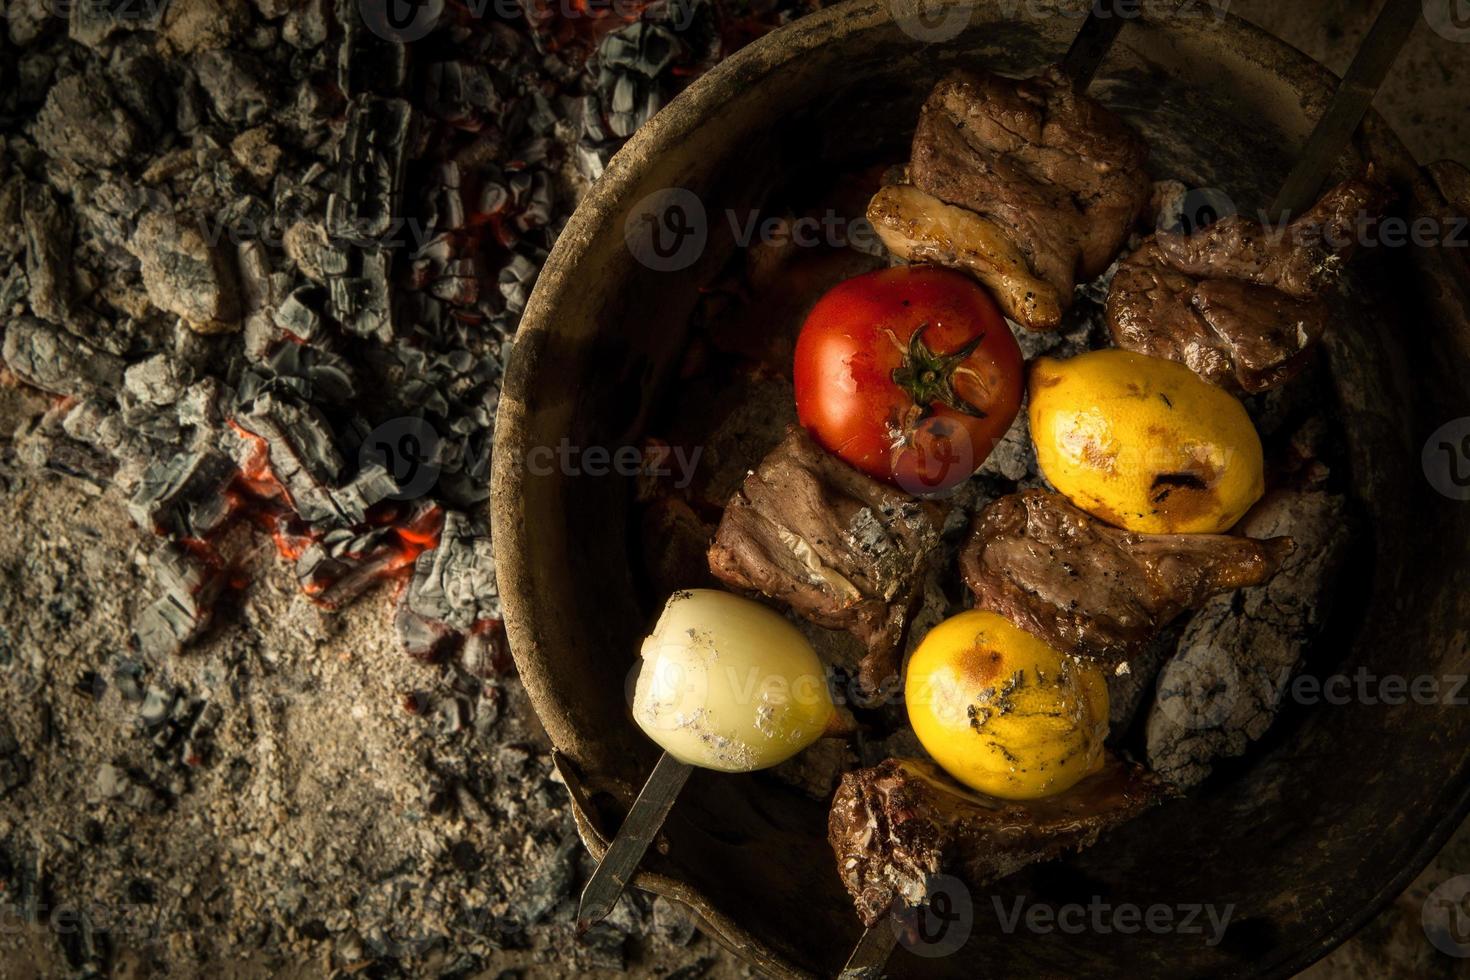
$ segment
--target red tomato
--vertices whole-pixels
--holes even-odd
[[[978,469],[1015,420],[1022,394],[1023,357],[1007,323],[986,291],[962,274],[936,267],[906,266],[875,271],[840,283],[821,297],[804,322],[795,350],[794,377],[798,419],[826,449],[863,472],[917,494],[936,494],[962,483]]]

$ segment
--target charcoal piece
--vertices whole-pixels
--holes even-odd
[[[228,502],[226,494],[238,471],[234,461],[221,450],[206,445],[148,465],[128,506],[129,514],[139,526],[154,533],[182,539],[203,540],[219,527],[228,515]]]
[[[312,49],[322,44],[327,38],[329,31],[327,4],[326,0],[306,0],[293,3],[282,24],[282,38],[287,44],[300,49]]]
[[[288,257],[293,261],[300,272],[315,284],[325,282],[324,254],[329,248],[326,230],[319,222],[304,218],[290,224],[283,236],[282,245]]]
[[[331,309],[333,315],[344,329],[354,335],[387,343],[393,337],[393,319],[388,274],[390,255],[383,251],[371,250],[358,253],[359,274],[329,277]]]
[[[238,125],[254,126],[266,120],[268,113],[275,104],[275,98],[268,81],[270,74],[258,58],[247,52],[231,50],[208,50],[197,55],[194,62],[199,83],[220,120]]]
[[[327,227],[330,236],[338,240],[366,244],[395,232],[400,205],[409,134],[413,116],[411,106],[404,100],[365,96],[352,100],[337,158],[340,174],[339,189],[328,200]]]
[[[69,6],[68,33],[72,40],[99,50],[115,33],[140,30],[157,31],[166,5],[159,3],[141,3],[136,0],[74,0]]]
[[[291,495],[291,501],[302,518],[309,522],[333,518],[338,514],[328,495],[345,466],[330,425],[319,409],[285,393],[272,391],[260,395],[248,403],[244,412],[236,420],[243,429],[265,442],[270,470]],[[237,464],[247,473],[254,469],[255,463],[237,459]]]
[[[82,167],[108,167],[121,164],[143,148],[146,136],[142,128],[116,97],[103,78],[91,73],[64,78],[53,86],[36,118],[33,134],[38,145],[50,158],[68,161]]]
[[[517,315],[522,313],[540,270],[540,266],[525,255],[517,253],[501,270],[498,277],[498,289],[505,300],[507,311]]]
[[[33,426],[24,426],[15,434],[14,443],[17,458],[27,465],[37,469],[43,469],[87,481],[99,487],[107,487],[112,484],[118,470],[118,464],[111,456],[82,441],[70,436],[64,429],[64,407],[47,411]]]
[[[5,331],[3,350],[5,364],[26,383],[56,394],[78,397],[115,391],[123,382],[123,362],[119,358],[95,349],[76,338],[34,317],[23,316],[10,319]]]
[[[1299,545],[1277,574],[1263,585],[1243,590],[1237,597],[1223,596],[1208,601],[1189,622],[1174,653],[1158,676],[1157,691],[1147,727],[1149,765],[1172,783],[1186,789],[1207,777],[1215,760],[1240,755],[1269,728],[1307,648],[1330,611],[1332,594],[1346,558],[1351,526],[1345,499],[1331,494],[1281,490],[1268,495],[1241,522],[1240,532],[1251,536],[1290,535]]]
[[[9,722],[0,718],[0,800],[5,798],[28,781],[30,776],[30,762],[22,753],[21,747]]]
[[[131,365],[124,371],[124,388],[142,403],[157,406],[173,404],[182,394],[190,379],[177,360],[166,354],[161,353]]]
[[[398,603],[394,616],[394,628],[401,647],[406,654],[417,659],[429,662],[439,662],[449,655],[463,643],[464,634],[441,620],[426,617],[413,610],[407,600]]]
[[[340,356],[325,349],[309,347],[299,343],[286,342],[278,345],[262,366],[242,380],[240,391],[242,399],[254,397],[259,388],[249,381],[264,376],[272,388],[288,387],[303,400],[320,405],[345,405],[356,396],[355,374],[350,363]]]
[[[225,584],[225,577],[222,571],[175,542],[168,542],[149,555],[149,564],[162,594],[143,611],[134,628],[139,647],[145,654],[158,659],[173,656],[202,634],[209,624],[214,604]],[[174,703],[173,696],[155,697],[151,688],[139,713],[146,725],[160,725],[169,718]]]
[[[251,18],[247,0],[173,0],[165,5],[163,35],[175,52],[188,53],[223,48],[244,34],[250,26]]]
[[[234,264],[223,248],[206,240],[199,227],[171,214],[151,212],[143,216],[129,243],[129,250],[139,259],[143,281],[153,306],[182,318],[196,332],[210,334],[238,330],[240,326],[238,285]]]
[[[330,541],[318,541],[308,547],[297,560],[294,571],[303,591],[316,602],[330,609],[338,609],[346,606],[374,585],[403,566],[403,547],[397,530],[392,527],[382,527],[351,539],[351,549],[333,548]]]
[[[344,38],[338,60],[338,84],[349,97],[370,93],[389,95],[397,94],[403,87],[406,79],[407,63],[405,45],[399,41],[381,37],[366,26],[362,10],[356,5],[336,4],[337,20]]]
[[[485,620],[499,620],[502,616],[494,566],[493,549],[488,533],[475,527],[468,517],[458,512],[446,513],[438,547],[424,552],[418,557],[405,601],[409,608],[424,618],[446,623],[458,630],[466,630]]]
[[[1103,769],[1056,796],[1032,800],[1002,800],[961,787],[929,760],[895,758],[843,776],[829,815],[829,837],[840,876],[864,925],[875,925],[899,903],[917,907],[926,900],[932,878],[944,873],[957,874],[970,888],[982,888],[1028,865],[1093,845],[1099,836],[1165,799],[1169,793],[1163,783],[1144,769],[1108,756]]]
[[[174,84],[161,60],[149,52],[121,56],[109,65],[109,76],[115,95],[140,124],[150,140],[160,140],[171,131],[174,114]]]
[[[32,311],[43,319],[60,324],[66,322],[72,312],[73,292],[71,273],[74,257],[72,248],[73,228],[70,217],[51,190],[43,184],[26,184],[21,205],[26,247],[26,272],[29,284],[29,298]]]

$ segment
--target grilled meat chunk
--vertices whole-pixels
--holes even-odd
[[[978,599],[979,606],[998,613],[1059,650],[1109,667],[1128,660],[1173,618],[1218,593],[1262,583],[1272,576],[1295,545],[1287,537],[1259,541],[1230,535],[1157,535],[1129,532],[1108,526],[1070,504],[1062,496],[1042,490],[1030,490],[997,499],[977,516],[959,560],[963,578]]]
[[[1101,770],[1057,796],[1025,801],[999,800],[959,786],[929,760],[895,759],[844,775],[830,811],[828,832],[840,875],[865,926],[877,924],[898,899],[913,907],[924,903],[930,879],[942,873],[954,873],[972,887],[981,887],[1034,863],[1092,845],[1101,833],[1125,822],[1166,797],[1166,786],[1145,770],[1110,756]]]
[[[912,145],[910,171],[914,186],[941,202],[967,210],[999,229],[1011,247],[994,255],[988,264],[1003,268],[1019,252],[1031,274],[1047,287],[1034,306],[1017,305],[1009,292],[1000,296],[1007,314],[1031,330],[1054,329],[1059,323],[1045,315],[1053,308],[1069,309],[1076,281],[1097,277],[1112,261],[1150,197],[1152,184],[1144,171],[1148,147],[1124,122],[1095,101],[1075,91],[1066,75],[1054,67],[1038,77],[1020,80],[958,70],[940,82],[925,101]],[[972,250],[993,251],[983,239],[969,245]]]
[[[1033,329],[1053,329],[1060,325],[1062,311],[1056,290],[1032,274],[1024,258],[997,224],[962,208],[950,205],[910,185],[892,185],[881,188],[868,205],[867,216],[886,248],[906,261],[938,264],[967,271],[991,290],[1004,310]]]
[[[792,427],[786,439],[764,459],[728,503],[708,554],[709,568],[720,581],[739,589],[754,590],[790,605],[796,612],[822,627],[849,630],[866,648],[858,681],[872,691],[896,672],[905,625],[919,597],[926,571],[936,556],[944,514],[942,506],[918,500],[874,480],[824,451],[800,427]]]
[[[1105,313],[1114,342],[1122,348],[1179,361],[1210,382],[1233,391],[1260,392],[1281,384],[1297,374],[1326,327],[1329,311],[1323,294],[1353,250],[1359,220],[1379,213],[1388,201],[1385,189],[1369,179],[1353,179],[1331,190],[1313,209],[1275,232],[1241,215],[1229,216],[1191,235],[1163,232],[1151,237],[1121,264],[1110,289]]]

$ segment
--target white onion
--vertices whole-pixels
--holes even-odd
[[[822,664],[806,638],[791,624],[762,604],[724,592],[704,589],[679,591],[670,597],[652,633],[644,640],[633,706],[634,719],[643,731],[667,752],[688,764],[730,772],[745,772],[776,765],[801,751],[822,735],[835,715]]]

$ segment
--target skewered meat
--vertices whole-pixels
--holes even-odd
[[[1229,216],[1192,235],[1164,232],[1151,237],[1122,263],[1110,289],[1105,315],[1115,344],[1126,349],[1179,361],[1213,383],[1230,390],[1259,392],[1281,384],[1297,374],[1327,326],[1328,308],[1323,294],[1353,250],[1359,221],[1383,210],[1387,191],[1369,179],[1353,179],[1331,190],[1312,210],[1276,232],[1240,215]]]
[[[929,761],[891,758],[874,767],[845,774],[829,815],[829,838],[842,879],[865,926],[877,924],[899,898],[912,907],[923,903],[932,876],[954,872],[971,887],[980,887],[1030,865],[1094,843],[1101,833],[1130,819],[1168,795],[1163,783],[1141,768],[1109,757],[1103,769],[1061,794],[1031,801],[998,800],[960,787]]]
[[[935,558],[945,510],[939,505],[918,500],[874,480],[825,452],[800,428],[792,427],[786,439],[764,459],[728,503],[707,558],[713,575],[732,587],[757,591],[790,605],[796,612],[820,626],[851,631],[867,649],[858,677],[865,689],[874,690],[897,671],[900,644],[908,616],[916,605],[928,565]]]
[[[1184,789],[1207,777],[1214,759],[1242,754],[1250,742],[1261,737],[1272,722],[1305,649],[1324,621],[1336,579],[1344,564],[1349,538],[1348,512],[1343,497],[1317,492],[1278,491],[1264,498],[1242,521],[1242,531],[1252,534],[1289,534],[1300,545],[1269,582],[1231,597],[1220,596],[1207,601],[1187,625],[1174,654],[1158,677],[1157,695],[1146,726],[1149,766],[1169,781]]]
[[[1152,186],[1144,170],[1148,147],[1117,117],[1094,100],[1076,92],[1066,76],[1056,67],[1035,78],[1019,80],[958,70],[939,82],[924,104],[912,146],[910,172],[914,187],[939,201],[972,212],[999,232],[1008,247],[996,247],[988,233],[949,251],[989,255],[983,265],[1005,270],[1018,254],[1039,284],[1034,304],[1018,303],[1014,291],[998,290],[1006,313],[1032,331],[1056,329],[1061,317],[1052,313],[1070,308],[1075,282],[1096,277],[1108,267],[1149,199]],[[929,225],[956,225],[930,208]],[[903,236],[895,235],[900,256],[908,254]],[[942,247],[929,260],[944,261]],[[968,230],[989,231],[983,225]]]
[[[1006,312],[1035,329],[1059,326],[1062,313],[1057,292],[1030,272],[1024,256],[1015,248],[998,225],[960,207],[947,204],[910,185],[892,185],[881,188],[868,205],[867,218],[888,250],[909,261],[932,263],[965,270],[988,287]]]
[[[1109,667],[1131,659],[1166,623],[1215,594],[1262,583],[1273,575],[1294,546],[1288,537],[1260,541],[1228,535],[1157,535],[1128,532],[1105,525],[1052,492],[1030,490],[997,499],[977,516],[960,558],[962,576],[982,607],[998,613],[1059,650]]]

